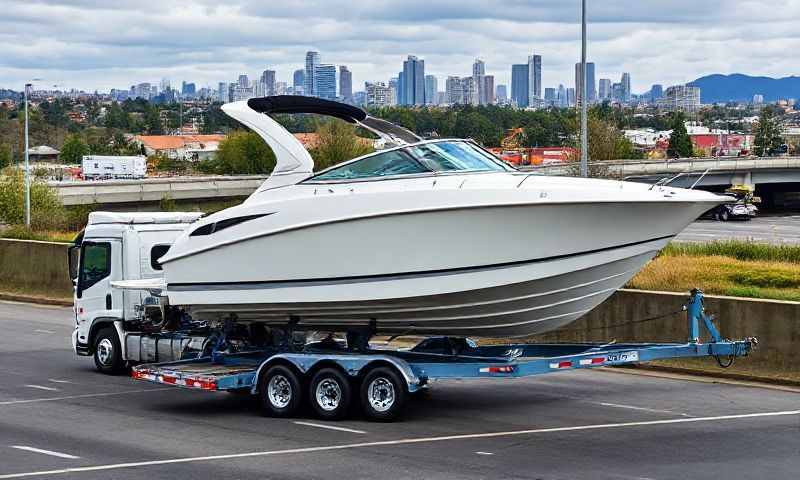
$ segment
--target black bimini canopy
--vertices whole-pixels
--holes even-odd
[[[368,116],[366,112],[359,108],[348,104],[313,97],[292,95],[279,95],[266,97],[252,98],[247,101],[248,107],[258,112],[266,114],[281,113],[289,114],[308,113],[324,115],[341,119],[350,123],[358,124],[388,140],[393,143],[415,143],[423,139],[407,129],[384,120]]]
[[[366,112],[354,106],[338,102],[313,97],[294,95],[281,95],[248,99],[248,105],[251,109],[265,114],[278,113],[294,114],[299,113],[309,113],[330,116],[354,123],[359,122],[367,118]]]

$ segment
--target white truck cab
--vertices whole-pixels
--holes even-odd
[[[97,369],[106,373],[118,372],[128,361],[141,361],[141,347],[132,351],[131,345],[140,345],[141,327],[137,322],[140,317],[140,307],[146,300],[147,292],[111,288],[110,281],[154,278],[162,276],[158,259],[165,254],[176,237],[203,214],[198,212],[138,212],[132,213],[94,212],[89,215],[88,223],[69,250],[69,268],[74,287],[74,309],[76,325],[72,337],[73,350],[79,355],[93,356]]]

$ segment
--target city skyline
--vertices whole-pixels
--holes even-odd
[[[245,71],[254,79],[265,69],[277,71],[277,80],[292,84],[292,73],[301,67],[306,50],[321,51],[327,64],[347,65],[359,91],[366,81],[385,81],[397,75],[397,64],[410,54],[425,60],[425,73],[437,76],[441,84],[449,75],[468,76],[475,57],[483,59],[496,84],[511,85],[511,64],[524,62],[529,54],[542,55],[542,88],[571,83],[579,53],[579,6],[550,1],[489,2],[479,5],[465,5],[447,0],[434,3],[388,1],[379,8],[368,2],[306,2],[300,5],[278,5],[267,8],[246,0],[227,2],[224,7],[205,0],[184,2],[160,1],[116,2],[113,7],[85,7],[86,2],[10,0],[0,23],[4,25],[3,56],[0,60],[0,87],[18,89],[33,78],[43,78],[36,86],[106,91],[167,77],[175,84],[185,80],[212,87]],[[623,72],[631,72],[633,94],[647,91],[651,84],[677,85],[711,72],[731,73],[737,71],[774,76],[791,75],[793,66],[785,62],[785,52],[800,45],[789,20],[800,13],[797,3],[771,4],[704,2],[700,5],[682,0],[666,6],[652,2],[627,2],[589,7],[589,57],[597,66],[596,78],[616,78]]]

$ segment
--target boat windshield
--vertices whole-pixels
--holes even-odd
[[[443,141],[410,146],[375,154],[325,171],[311,178],[310,181],[340,180],[427,173],[502,171],[508,170],[500,161],[478,147],[466,141]]]

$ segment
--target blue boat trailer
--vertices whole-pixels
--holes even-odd
[[[138,365],[132,368],[132,378],[168,385],[206,391],[230,391],[258,395],[267,414],[274,416],[291,416],[306,398],[319,416],[328,419],[342,418],[354,397],[358,395],[367,417],[376,420],[390,420],[398,416],[408,394],[416,392],[438,379],[513,378],[578,369],[625,365],[664,359],[714,357],[722,368],[730,366],[735,358],[748,355],[757,345],[757,339],[724,340],[703,308],[703,293],[694,289],[685,308],[688,321],[689,341],[685,343],[574,343],[478,345],[466,338],[430,337],[407,349],[387,349],[372,347],[353,348],[333,340],[311,343],[297,347],[285,345],[252,351],[233,353],[214,351],[208,356],[164,363]],[[700,326],[705,328],[711,338],[706,344],[700,341]]]

